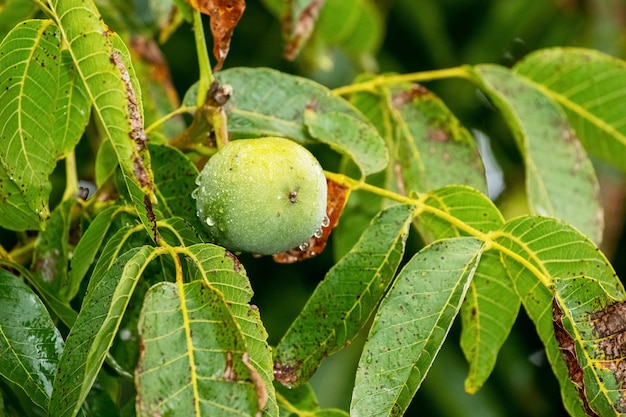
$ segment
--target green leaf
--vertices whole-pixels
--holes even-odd
[[[383,169],[387,161],[387,156],[383,141],[369,121],[344,99],[333,95],[326,87],[307,79],[264,68],[235,68],[219,72],[216,77],[221,84],[230,84],[233,88],[232,97],[225,106],[228,117],[228,132],[239,138],[245,137],[274,136],[287,137],[304,144],[319,141],[330,145],[341,152],[353,158],[358,165],[365,167],[366,171]],[[184,103],[194,105],[197,88],[196,84],[185,96]],[[347,132],[352,139],[360,134],[362,138],[357,141],[342,140],[341,136]],[[309,110],[308,119],[304,113]],[[315,132],[319,132],[319,137],[315,137]],[[341,122],[347,126],[341,127]]]
[[[176,149],[165,145],[150,145],[149,148],[152,161],[156,188],[155,193],[159,202],[154,206],[167,217],[177,216],[186,220],[200,230],[201,223],[196,215],[197,209],[195,200],[190,195],[196,187],[195,181],[199,171],[186,156]]]
[[[567,355],[568,368],[583,371],[583,375],[573,374],[569,375],[573,383],[580,387],[579,393],[585,405],[602,416],[623,415],[626,411],[623,385],[626,379],[622,370],[623,350],[621,339],[624,331],[624,318],[626,311],[624,301],[615,299],[609,296],[594,278],[586,276],[555,280],[555,322],[559,322],[557,316],[561,314],[562,326],[569,334],[569,345],[560,345],[563,355]],[[563,338],[556,337],[559,342],[564,342]]]
[[[387,88],[373,91],[359,91],[350,95],[350,103],[356,107],[377,129],[381,136],[384,138],[388,145],[393,142],[393,137],[394,129],[391,122],[392,118],[391,110],[388,98],[384,95],[389,92]],[[369,82],[375,79],[378,75],[366,73],[360,74],[354,79],[354,84]]]
[[[58,29],[51,20],[30,20],[17,25],[0,44],[0,68],[3,68],[0,84],[1,97],[0,106],[0,189],[0,226],[10,230],[39,229],[41,223],[49,217],[48,198],[52,187],[48,178],[55,166],[55,148],[50,132],[54,131],[53,118],[57,97],[60,50],[60,37]]]
[[[626,62],[594,50],[575,48],[550,48],[538,51],[527,56],[514,67],[514,71],[534,83],[535,88],[541,90],[544,94],[560,104],[565,111],[580,140],[584,145],[588,152],[609,162],[626,171],[626,126],[621,104],[626,100],[626,91],[622,88],[626,82]]]
[[[469,226],[480,232],[485,233],[499,229],[503,225],[504,220],[499,210],[489,198],[477,190],[466,186],[454,185],[444,187],[430,192],[424,196],[424,203],[426,207],[417,215],[415,223],[425,241],[430,242],[439,239],[469,235],[460,226]]]
[[[173,246],[189,246],[203,242],[194,228],[185,220],[179,217],[173,217],[166,219],[157,222],[161,235],[164,241]]]
[[[599,186],[592,164],[569,124],[565,113],[552,99],[531,82],[505,68],[493,65],[481,65],[474,68],[474,73],[481,87],[500,109],[514,132],[518,145],[524,157],[526,172],[526,187],[530,206],[533,213],[561,218],[574,225],[597,242],[601,240],[603,229],[603,217],[599,199]],[[584,201],[586,204],[571,204],[575,201]]]
[[[457,184],[469,185],[486,193],[486,179],[481,157],[474,138],[437,96],[425,88],[415,84],[402,84],[389,88],[387,95],[395,126],[396,155],[401,168],[401,178],[407,193],[414,192],[420,193],[430,191],[446,185]]]
[[[92,291],[109,271],[116,261],[127,251],[147,243],[144,236],[137,236],[141,229],[136,226],[126,225],[117,227],[114,233],[107,241],[98,258],[90,277],[87,289],[87,293]]]
[[[314,104],[320,113],[335,111],[343,112],[365,121],[364,117],[346,101],[341,98],[333,96],[329,89],[309,79],[284,73],[268,68],[242,68],[227,69],[214,75],[221,84],[232,85],[233,93],[228,103],[224,105],[227,112],[229,133],[241,138],[247,138],[261,136],[278,136],[291,138],[301,143],[310,143],[312,139],[305,126],[303,116],[307,106]],[[195,106],[198,86],[196,82],[189,90],[183,100],[183,105]]]
[[[281,405],[280,412],[281,417],[307,416],[324,417],[349,417],[348,413],[342,410],[329,408],[325,409],[320,409],[317,398],[310,384],[304,384],[295,388],[287,388],[277,383],[277,394],[280,395],[280,401]]]
[[[66,304],[75,296],[78,289],[69,278],[68,271],[68,266],[73,246],[69,242],[72,223],[71,213],[76,203],[76,199],[72,198],[64,201],[54,209],[48,222],[46,229],[38,235],[34,250],[32,268],[35,279],[39,281],[40,286],[45,287],[47,292],[54,294]]]
[[[185,254],[188,263],[187,276],[189,280],[202,280],[222,293],[245,339],[251,364],[261,376],[267,395],[267,404],[265,412],[270,416],[278,416],[278,410],[273,383],[273,375],[271,351],[267,343],[267,333],[264,327],[258,310],[250,304],[253,292],[243,266],[235,256],[221,247],[210,244],[197,244],[184,249],[179,249],[180,253]]]
[[[168,415],[213,416],[254,415],[259,408],[252,373],[256,372],[247,361],[246,344],[221,292],[201,281],[196,281],[186,284],[160,283],[150,289],[145,298],[139,324],[141,338],[144,348],[137,371],[138,407],[140,416]]]
[[[9,32],[18,23],[34,17],[38,10],[37,6],[34,2],[30,2],[21,0],[3,0],[2,5],[0,8],[0,39],[4,39]]]
[[[358,365],[351,407],[351,415],[372,416],[402,415],[428,372],[457,314],[482,253],[483,243],[475,238],[464,237],[438,241],[420,251],[402,269],[378,310]]]
[[[343,348],[366,324],[392,280],[402,257],[413,214],[414,207],[410,205],[395,205],[382,212],[375,218],[349,253],[337,262],[326,275],[276,348],[274,358],[275,377],[280,382],[289,386],[306,382],[314,372],[323,358]]]
[[[553,318],[554,278],[569,279],[583,275],[593,277],[608,295],[616,299],[626,299],[623,287],[604,256],[592,242],[571,226],[558,219],[530,216],[525,216],[508,222],[494,237],[502,256],[502,261],[512,280],[528,315],[534,322],[539,336],[545,347],[547,357],[560,384],[564,405],[571,415],[582,416],[586,415],[576,389],[569,379],[568,371],[555,337]]]
[[[4,269],[0,269],[0,352],[0,374],[5,378],[23,389],[32,402],[46,411],[49,399],[52,392],[52,385],[59,358],[63,349],[63,339],[51,319],[46,308],[41,301],[24,282]]]
[[[313,411],[319,409],[319,403],[316,395],[311,385],[307,383],[294,388],[288,388],[280,384],[276,384],[276,390],[280,400],[280,415],[283,417],[291,416],[296,410],[300,413]]]
[[[461,314],[462,322],[461,347],[469,366],[468,376],[465,381],[465,390],[469,393],[476,393],[483,385],[494,369],[499,352],[513,326],[518,315],[521,301],[512,285],[509,277],[500,260],[500,254],[494,251],[488,251],[483,253],[462,305]]]
[[[58,81],[59,85],[53,124],[54,128],[53,139],[55,146],[55,157],[58,159],[66,156],[75,149],[74,148],[79,141],[90,118],[90,106],[86,96],[84,84],[78,75],[70,54],[67,50],[61,50],[61,65]]]
[[[388,165],[388,153],[384,142],[372,125],[345,113],[333,112],[319,113],[312,109],[306,109],[304,113],[304,121],[311,136],[329,145],[334,150],[351,158],[359,168],[362,177],[381,171]]]
[[[31,285],[42,299],[47,308],[65,323],[69,327],[72,325],[77,315],[76,311],[74,311],[67,301],[62,301],[54,291],[54,289],[47,286],[38,279],[35,278],[31,272],[20,265],[10,261],[4,260],[0,260],[0,265],[14,270]]]
[[[104,241],[113,219],[116,215],[125,210],[123,206],[111,206],[100,212],[91,223],[81,237],[74,249],[68,278],[69,284],[72,289],[69,293],[75,295],[77,290],[90,267],[94,261]]]
[[[143,271],[156,254],[154,247],[145,246],[127,252],[119,257],[104,277],[86,293],[79,315],[67,338],[65,348],[59,364],[58,372],[55,378],[48,411],[52,417],[72,417],[77,415],[91,388],[99,372],[116,333],[136,284]]]
[[[384,34],[384,22],[380,11],[377,7],[376,3],[370,0],[327,0],[322,8],[313,37],[328,46],[339,46],[352,56],[357,57],[375,53],[382,42]]]
[[[331,235],[333,242],[333,249],[334,259],[338,260],[348,253],[360,238],[363,232],[383,208],[383,199],[378,195],[364,191],[359,190],[355,190],[350,192],[348,200],[343,211],[339,222]],[[380,173],[368,178],[368,183],[380,183],[384,181],[385,177]]]
[[[106,182],[112,178],[119,166],[115,152],[110,141],[103,141],[100,145],[96,154],[95,167],[95,182],[97,187],[103,186]]]
[[[76,75],[85,86],[85,93],[92,108],[94,118],[105,142],[109,141],[114,150],[132,201],[145,228],[152,237],[156,238],[157,232],[151,205],[155,200],[153,179],[143,126],[143,114],[140,90],[130,60],[128,51],[118,36],[105,25],[92,0],[57,0],[51,2],[51,10],[58,23],[63,38],[76,69]]]

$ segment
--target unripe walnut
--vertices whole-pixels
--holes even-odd
[[[308,150],[291,140],[273,137],[255,139],[236,140],[229,143],[211,157],[197,178],[198,187],[193,194],[197,201],[198,215],[206,226],[214,242],[231,250],[268,255],[292,249],[304,243],[320,229],[326,215],[327,186],[325,177],[319,163]]]

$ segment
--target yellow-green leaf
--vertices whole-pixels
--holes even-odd
[[[596,155],[626,171],[626,116],[623,110],[623,104],[626,100],[626,62],[598,51],[579,48],[550,48],[538,51],[527,56],[514,67],[514,71],[534,83],[536,88],[544,94],[560,104],[565,111],[579,138],[589,153]]]

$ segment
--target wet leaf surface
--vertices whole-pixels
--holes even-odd
[[[160,283],[150,289],[145,298],[139,324],[139,328],[142,344],[141,358],[137,369],[138,409],[140,416],[166,415],[170,413],[203,416],[253,415],[259,410],[256,389],[252,382],[251,370],[246,364],[248,356],[245,340],[234,320],[222,294],[201,281],[195,281],[187,284]]]
[[[319,365],[322,359],[344,347],[364,327],[392,280],[403,254],[405,242],[413,215],[413,205],[396,205],[385,210],[375,218],[356,244],[326,275],[276,348],[274,355],[274,375],[276,380],[287,386],[296,386],[307,381]]]
[[[351,406],[351,415],[376,416],[402,415],[428,372],[458,312],[481,256],[483,243],[473,238],[457,238],[438,241],[420,251],[402,268],[389,291],[381,303],[371,328],[358,365]]]
[[[0,374],[5,378],[21,388],[32,401],[43,410],[47,409],[47,405],[52,391],[52,385],[59,358],[63,350],[63,340],[60,333],[52,321],[46,308],[37,295],[21,280],[4,269],[0,269],[0,352]]]

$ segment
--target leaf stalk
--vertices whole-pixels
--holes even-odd
[[[199,62],[199,75],[198,93],[196,103],[197,108],[201,108],[205,103],[209,87],[213,82],[213,78],[204,32],[202,21],[202,17],[200,11],[194,9],[193,14],[193,22],[194,36],[196,45],[196,49]]]
[[[370,80],[341,87],[332,90],[334,95],[346,95],[358,92],[376,92],[378,87],[409,82],[419,82],[450,78],[456,78],[471,79],[472,76],[467,65],[444,69],[397,75],[380,75]]]

